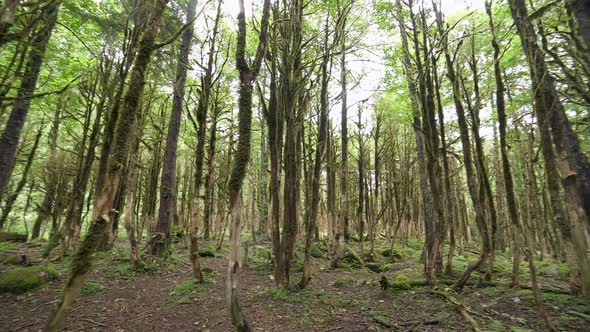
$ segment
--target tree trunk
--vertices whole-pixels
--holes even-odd
[[[328,35],[327,18],[326,23],[321,66],[321,80],[320,103],[318,126],[318,131],[313,170],[311,181],[311,205],[305,217],[305,246],[303,270],[302,278],[299,284],[300,288],[305,288],[311,279],[311,256],[312,234],[317,221],[318,210],[320,198],[320,180],[322,167],[326,145],[328,126],[328,81],[329,77],[328,68],[330,57],[328,46]]]
[[[2,196],[9,182],[13,169],[15,158],[21,135],[31,103],[31,97],[34,93],[49,39],[54,28],[62,1],[58,0],[45,7],[42,16],[43,25],[30,42],[31,43],[29,55],[13,107],[12,111],[5,126],[4,131],[0,137],[0,197]]]
[[[155,235],[150,242],[147,250],[149,254],[153,256],[162,257],[167,254],[170,241],[170,231],[176,211],[177,204],[176,181],[176,166],[178,139],[180,131],[180,125],[184,100],[187,71],[189,66],[189,54],[191,49],[193,37],[193,24],[196,14],[196,10],[197,0],[190,0],[187,5],[186,14],[186,22],[187,26],[182,35],[177,63],[176,74],[173,93],[173,101],[164,154],[160,187],[160,203],[157,227]]]
[[[253,63],[249,67],[246,57],[246,25],[244,1],[240,0],[239,4],[237,45],[236,50],[236,66],[239,72],[240,82],[239,91],[238,110],[238,147],[232,165],[232,169],[228,186],[232,225],[230,229],[230,253],[227,271],[226,288],[226,302],[232,323],[238,331],[253,331],[241,312],[238,300],[239,276],[242,265],[240,254],[241,216],[240,195],[250,156],[251,141],[252,101],[253,83],[257,76],[266,51],[267,30],[269,23],[270,0],[265,0],[259,30],[259,42]]]
[[[573,131],[562,104],[558,97],[553,78],[547,68],[543,54],[536,41],[536,33],[528,15],[526,4],[523,0],[510,0],[509,4],[529,65],[533,93],[535,102],[534,106],[541,138],[541,145],[553,211],[561,232],[570,268],[579,269],[581,292],[586,297],[590,297],[590,263],[586,252],[587,248],[582,231],[572,231],[572,227],[582,229],[590,224],[590,167],[587,158],[580,148],[579,140]],[[571,224],[566,220],[559,195],[559,172],[563,183]],[[577,281],[573,280],[572,291],[577,292]],[[560,160],[555,160],[555,153],[559,156]]]
[[[44,127],[42,122],[34,141],[34,142],[26,162],[21,178],[18,183],[13,193],[6,199],[4,208],[0,217],[0,229],[3,229],[14,204],[20,193],[26,184],[29,172],[34,159],[41,135],[42,135]]]

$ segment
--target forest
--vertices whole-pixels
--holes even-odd
[[[590,0],[2,0],[0,8],[0,331],[23,331],[588,331],[590,322]]]

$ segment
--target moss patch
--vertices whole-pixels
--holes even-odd
[[[197,282],[194,278],[190,278],[182,281],[174,286],[170,294],[171,295],[177,298],[176,302],[182,304],[188,304],[192,303],[192,299],[201,295],[207,293],[211,286],[215,284],[214,276],[210,273],[203,273],[203,282]]]
[[[18,268],[0,274],[0,292],[13,293],[17,294],[26,292],[30,290],[38,287],[51,280],[55,279],[60,275],[52,265],[47,266],[37,266]]]
[[[410,278],[403,274],[398,274],[394,282],[394,287],[398,289],[408,290],[412,288],[411,282]]]
[[[317,258],[323,258],[325,254],[325,250],[321,247],[319,243],[313,243],[310,249],[310,253],[312,257]]]
[[[208,247],[200,248],[198,252],[198,253],[200,257],[215,257],[215,248],[214,248],[211,246],[206,246]]]
[[[11,265],[19,265],[22,261],[22,257],[14,255],[6,255],[4,256],[0,256],[0,261],[2,264]]]
[[[354,279],[350,277],[341,277],[343,278],[336,279],[333,284],[333,286],[337,288],[341,288],[351,284],[354,282]]]
[[[81,295],[84,296],[92,295],[97,293],[105,288],[102,284],[95,282],[89,281],[85,283],[84,283],[82,287],[81,288]]]

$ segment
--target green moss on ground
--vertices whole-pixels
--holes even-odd
[[[341,277],[343,278],[339,278],[334,281],[333,286],[337,288],[341,288],[351,284],[354,282],[354,279],[350,277]]]
[[[93,295],[106,288],[101,284],[96,282],[88,281],[83,284],[81,288],[81,295],[84,296]]]
[[[215,257],[215,248],[212,246],[205,246],[207,247],[200,248],[198,252],[200,257]]]
[[[411,289],[412,288],[411,279],[405,275],[403,274],[398,274],[394,282],[394,287],[398,289],[407,290]]]
[[[321,258],[325,257],[326,250],[323,248],[322,247],[320,243],[313,243],[310,249],[310,253],[312,257],[317,258]]]
[[[51,280],[55,279],[60,275],[53,265],[49,265],[47,266],[35,266],[19,268],[16,268],[0,274],[0,292],[7,293],[14,293],[16,294],[23,293],[36,288]]]
[[[198,282],[193,278],[186,279],[175,285],[172,289],[170,294],[176,298],[176,302],[182,304],[188,304],[192,303],[192,299],[208,292],[208,291],[216,282],[213,273],[204,272],[203,275],[203,282]]]
[[[19,265],[22,261],[22,260],[21,256],[15,255],[4,255],[0,256],[0,261],[2,264],[9,265]]]

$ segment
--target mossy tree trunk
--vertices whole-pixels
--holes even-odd
[[[237,45],[236,50],[236,67],[239,72],[240,79],[238,105],[238,135],[237,150],[232,162],[232,169],[229,180],[228,187],[231,217],[230,240],[230,253],[227,271],[226,288],[226,302],[232,323],[237,331],[254,331],[242,315],[238,300],[239,276],[242,266],[240,254],[240,242],[242,214],[240,200],[240,195],[250,156],[251,144],[252,101],[253,85],[259,72],[262,61],[266,53],[267,37],[267,32],[269,24],[270,0],[265,0],[263,7],[259,30],[259,40],[254,61],[249,65],[246,59],[246,23],[244,1],[240,0],[239,4]]]
[[[39,128],[28,156],[21,177],[14,190],[5,200],[5,204],[0,217],[0,229],[3,229],[10,213],[20,193],[27,183],[28,175],[34,160],[41,136],[43,133],[44,126],[42,121]]]
[[[329,67],[331,54],[328,45],[329,30],[328,27],[328,17],[326,21],[321,68],[320,107],[319,111],[318,130],[313,169],[311,176],[311,206],[307,209],[307,213],[305,217],[305,245],[303,271],[302,278],[299,284],[300,288],[305,288],[311,279],[311,256],[312,234],[316,225],[320,198],[320,181],[322,166],[324,162],[328,127],[328,109],[329,105],[328,94]]]
[[[34,93],[49,40],[56,22],[58,14],[62,1],[58,0],[44,7],[41,17],[43,22],[30,41],[30,49],[23,74],[11,112],[0,138],[0,197],[2,196],[9,182],[14,166],[16,154],[19,143],[31,104],[31,97]]]

